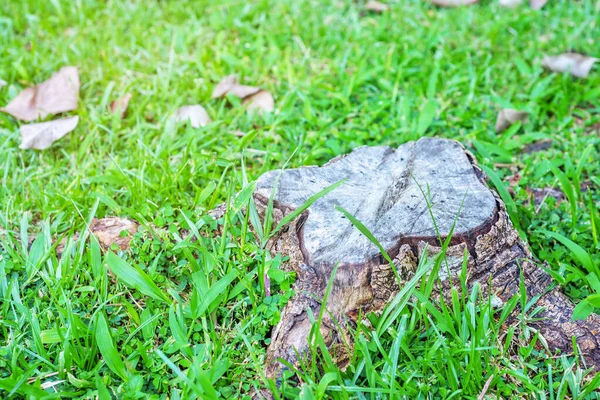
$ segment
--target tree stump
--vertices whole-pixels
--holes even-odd
[[[576,338],[580,351],[591,366],[600,367],[600,318],[594,314],[584,321],[571,321],[573,303],[556,288],[552,288],[551,278],[533,257],[511,223],[502,200],[487,187],[485,175],[476,165],[473,157],[455,140],[424,138],[393,149],[388,147],[362,147],[345,156],[336,158],[322,167],[311,167],[267,172],[259,178],[254,196],[260,213],[264,211],[274,188],[274,219],[278,220],[303,204],[310,196],[343,179],[345,183],[317,201],[292,222],[284,232],[270,242],[271,251],[290,257],[283,267],[296,272],[295,295],[282,311],[280,323],[274,328],[266,359],[266,377],[278,379],[284,366],[279,359],[298,365],[298,355],[306,355],[309,349],[308,338],[311,327],[307,309],[317,316],[334,266],[338,266],[327,302],[321,332],[341,368],[347,364],[353,341],[347,332],[361,313],[381,311],[400,288],[396,277],[376,246],[334,207],[338,205],[352,214],[370,230],[393,259],[402,283],[413,277],[418,259],[426,245],[430,254],[441,250],[439,234],[444,241],[456,222],[447,253],[449,269],[442,268],[439,276],[444,288],[457,284],[465,249],[468,253],[468,285],[479,282],[483,293],[492,293],[504,303],[518,292],[522,272],[529,299],[539,295],[537,305],[544,307],[539,320],[530,323],[545,339],[550,349],[572,353],[572,337]]]

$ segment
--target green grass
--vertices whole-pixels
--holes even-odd
[[[270,332],[290,294],[294,277],[281,271],[282,256],[271,257],[250,227],[257,222],[233,207],[217,222],[205,212],[239,192],[264,171],[281,167],[319,164],[361,145],[397,145],[424,135],[460,139],[507,189],[510,163],[523,177],[513,189],[512,215],[537,256],[547,261],[557,280],[576,302],[597,303],[597,268],[600,264],[600,188],[599,135],[591,129],[600,121],[600,69],[597,65],[586,81],[546,72],[539,65],[543,53],[556,54],[571,48],[600,57],[597,1],[551,2],[540,11],[500,9],[494,1],[456,10],[438,9],[422,1],[394,1],[384,15],[364,14],[359,1],[114,1],[6,0],[0,6],[0,77],[10,84],[0,90],[0,104],[4,105],[25,87],[43,81],[63,65],[79,65],[82,85],[78,128],[45,152],[19,150],[18,122],[0,114],[0,227],[8,233],[0,235],[0,398],[38,398],[55,393],[63,398],[241,398],[266,385],[260,377]],[[477,289],[452,293],[451,305],[429,299],[424,285],[407,293],[389,321],[370,314],[371,326],[386,326],[385,331],[357,326],[355,352],[348,370],[340,372],[325,352],[318,363],[308,363],[298,372],[304,382],[301,388],[286,380],[282,392],[287,398],[478,398],[486,385],[489,398],[598,398],[593,391],[600,383],[576,357],[552,357],[533,346],[541,339],[525,325],[529,314],[507,332],[500,329],[504,311],[479,300]],[[92,216],[123,215],[144,223],[128,254],[104,255],[93,238],[70,243],[71,248],[59,261],[50,247],[56,240],[83,231]],[[223,100],[210,100],[211,89],[223,76],[236,72],[245,84],[260,86],[274,93],[278,112],[261,118]],[[203,104],[215,122],[204,128],[168,127],[165,119],[182,104]],[[509,106],[530,111],[530,122],[497,135],[493,129],[498,108]],[[550,197],[539,209],[531,203],[527,188],[561,187],[568,199],[559,205]],[[110,101],[127,92],[133,95],[127,117],[122,121],[106,112]],[[553,146],[541,153],[521,154],[527,143],[550,138]],[[272,296],[266,297],[260,272],[267,270],[272,281]],[[179,227],[196,232],[197,241],[178,237]]]

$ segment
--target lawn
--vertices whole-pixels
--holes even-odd
[[[511,10],[489,0],[470,7],[443,9],[421,0],[390,1],[390,9],[380,14],[365,12],[363,1],[220,1],[4,0],[0,6],[0,78],[9,83],[0,90],[2,107],[25,88],[43,81],[64,65],[79,66],[81,87],[78,128],[45,151],[20,150],[19,121],[0,112],[0,398],[169,398],[245,398],[269,384],[262,379],[263,361],[271,330],[290,295],[294,277],[281,271],[282,257],[269,255],[237,204],[216,220],[207,212],[229,199],[245,200],[235,195],[266,170],[320,164],[362,145],[399,145],[426,135],[460,140],[492,172],[503,192],[513,221],[568,295],[577,303],[600,292],[597,270],[600,265],[600,68],[597,64],[586,80],[544,70],[541,57],[572,50],[600,57],[600,3],[591,0],[551,2],[538,11],[525,4]],[[298,369],[299,385],[288,373],[276,395],[285,398],[383,399],[392,398],[528,398],[561,399],[599,398],[600,381],[577,353],[556,355],[543,349],[542,340],[527,325],[526,311],[508,332],[498,321],[499,313],[475,291],[463,294],[451,308],[417,295],[410,298],[388,329],[379,332],[359,323],[351,366],[341,372],[325,353]],[[142,223],[129,251],[103,252],[94,238],[73,239],[94,217],[123,216]],[[275,113],[248,113],[236,98],[210,99],[216,83],[231,73],[274,94]],[[167,123],[170,114],[185,104],[202,104],[214,122],[200,129]],[[133,288],[110,271],[122,264],[143,269],[162,295]],[[498,134],[493,127],[500,108],[527,110],[530,119]],[[107,112],[111,101],[129,92],[133,96],[124,120]],[[268,297],[258,270],[268,268],[272,293]],[[67,249],[59,259],[53,245],[66,238]],[[546,188],[555,188],[555,196],[538,194]],[[180,232],[184,230],[198,233],[193,241]],[[532,152],[532,143],[546,148]]]

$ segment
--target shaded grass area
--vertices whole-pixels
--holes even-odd
[[[0,223],[3,248],[0,252],[0,393],[1,397],[40,396],[39,385],[64,397],[179,398],[240,398],[264,384],[260,377],[265,347],[295,278],[281,271],[282,257],[271,257],[235,206],[217,221],[205,212],[232,196],[267,169],[318,164],[361,145],[396,145],[427,135],[459,139],[509,188],[507,177],[521,174],[508,207],[538,256],[545,260],[575,302],[600,291],[582,258],[542,230],[556,232],[580,246],[595,265],[600,264],[598,246],[600,79],[598,68],[584,81],[541,69],[540,57],[572,49],[599,56],[599,5],[592,1],[551,3],[541,11],[501,9],[493,2],[456,10],[439,9],[419,1],[393,2],[390,12],[379,15],[363,13],[362,4],[348,1],[211,2],[9,1],[0,5],[0,77],[10,83],[0,91],[0,103],[4,105],[23,88],[42,81],[64,65],[79,65],[82,85],[78,128],[46,152],[20,151],[18,124],[6,114],[0,116]],[[475,398],[485,390],[494,397],[580,398],[599,384],[577,358],[554,357],[534,346],[542,340],[525,326],[534,310],[528,310],[512,333],[501,329],[501,310],[477,302],[478,292],[458,294],[452,304],[436,304],[418,289],[385,331],[357,326],[357,347],[348,371],[339,371],[326,354],[300,371],[304,387],[286,384],[286,397],[365,398]],[[168,302],[129,287],[107,271],[107,258],[93,240],[71,241],[71,249],[58,261],[50,244],[85,228],[92,216],[125,215],[146,225],[136,236],[131,253],[121,255],[129,265],[138,265],[167,297]],[[210,100],[211,89],[223,76],[236,72],[243,83],[260,86],[274,93],[278,113],[263,116],[247,114],[233,99]],[[205,105],[214,122],[205,128],[169,127],[165,118],[183,104]],[[493,129],[496,113],[502,106],[530,111],[530,122],[497,135]],[[560,204],[551,197],[536,208],[527,189],[551,187],[574,193]],[[107,112],[109,102],[128,91],[133,95],[127,117],[122,121]],[[550,138],[552,147],[539,153],[521,154],[526,145]],[[273,295],[266,298],[258,271],[269,270]],[[178,231],[193,226],[200,232],[197,242],[179,237]],[[37,235],[30,249],[26,245],[30,235]],[[375,327],[379,317],[368,316]]]

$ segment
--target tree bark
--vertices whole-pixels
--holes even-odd
[[[266,377],[278,378],[285,367],[280,359],[298,366],[298,357],[308,354],[311,325],[308,310],[317,317],[333,268],[338,265],[324,315],[321,332],[338,365],[344,369],[350,358],[353,341],[348,331],[361,313],[381,311],[404,283],[413,276],[420,256],[426,244],[430,254],[441,251],[440,240],[445,240],[455,225],[447,255],[449,267],[439,274],[443,289],[457,284],[465,248],[468,252],[468,286],[478,282],[482,287],[482,293],[491,293],[504,303],[518,293],[522,274],[529,299],[539,295],[537,304],[545,309],[529,325],[540,332],[550,350],[572,353],[573,336],[584,358],[591,366],[600,367],[600,318],[595,314],[582,321],[571,321],[574,304],[552,284],[551,278],[534,258],[512,225],[502,200],[487,187],[485,174],[476,166],[475,159],[454,140],[423,138],[416,142],[406,143],[395,150],[387,147],[361,147],[346,156],[334,159],[322,167],[311,167],[269,172],[258,178],[255,198],[259,212],[263,212],[274,189],[274,218],[278,220],[300,206],[312,195],[340,180],[347,179],[345,183],[317,201],[290,224],[287,229],[269,243],[271,251],[290,257],[284,267],[296,273],[295,295],[282,311],[281,320],[274,329],[266,358]],[[340,206],[352,214],[370,230],[393,259],[401,280],[399,284],[391,268],[374,245],[333,206]]]

